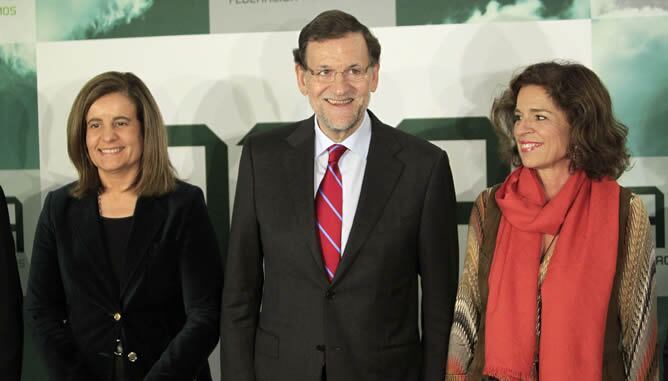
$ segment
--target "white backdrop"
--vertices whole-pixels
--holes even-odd
[[[131,71],[143,79],[156,97],[167,124],[207,124],[228,147],[229,197],[232,206],[240,152],[239,141],[256,123],[296,121],[312,115],[308,103],[297,90],[291,51],[297,44],[298,31],[285,32],[221,34],[37,43],[37,65],[41,195],[43,200],[47,191],[73,180],[76,174],[66,154],[66,119],[74,97],[85,82],[95,75],[108,70]],[[515,23],[466,24],[405,27],[382,27],[373,29],[382,46],[379,88],[372,98],[370,108],[386,123],[396,125],[404,119],[487,116],[493,99],[520,67],[540,61],[558,58],[575,60],[591,67],[591,20],[568,20]],[[448,150],[452,164],[458,201],[472,201],[486,185],[484,141],[444,141],[436,143]],[[635,167],[621,178],[621,183],[632,186],[657,185],[664,194],[668,192],[668,181],[662,171],[668,164],[663,157],[633,158]],[[170,148],[170,155],[181,177],[204,188],[204,147]],[[659,266],[659,295],[667,294],[668,274],[664,274],[667,266]],[[26,253],[31,254],[33,227],[26,230]],[[218,372],[216,351],[212,358],[214,374]],[[460,225],[460,242],[463,242],[466,226]],[[651,199],[647,199],[650,212],[654,211]]]

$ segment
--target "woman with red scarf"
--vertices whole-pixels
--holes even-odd
[[[657,333],[654,255],[648,216],[640,198],[618,184],[616,180],[630,164],[626,146],[627,128],[614,118],[609,94],[600,80],[590,69],[575,63],[547,62],[529,66],[510,81],[509,87],[494,103],[491,117],[508,159],[516,168],[503,183],[483,191],[475,202],[470,218],[465,265],[459,287],[450,339],[446,380],[658,380]]]

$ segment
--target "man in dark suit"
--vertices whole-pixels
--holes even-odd
[[[22,361],[23,339],[22,304],[22,293],[16,259],[14,242],[10,227],[10,222],[6,200],[4,193],[0,186],[0,380],[20,380]]]
[[[316,116],[289,126],[247,138],[241,157],[223,295],[221,368],[224,381],[320,381],[394,381],[443,380],[457,282],[458,258],[453,181],[446,153],[433,145],[383,124],[366,106],[378,83],[380,44],[367,28],[350,15],[339,11],[324,12],[302,29],[294,55],[298,88],[309,100]],[[422,292],[421,335],[418,322],[419,278]]]

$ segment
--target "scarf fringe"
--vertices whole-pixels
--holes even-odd
[[[532,375],[527,376],[518,371],[504,367],[492,366],[490,367],[485,367],[483,373],[484,375],[494,377],[501,381],[530,381],[535,379],[530,376]]]

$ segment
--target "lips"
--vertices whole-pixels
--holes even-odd
[[[337,106],[340,105],[346,105],[352,102],[353,100],[352,98],[340,99],[342,100],[327,98],[326,100],[329,104]]]
[[[125,148],[123,147],[115,147],[111,148],[106,148],[103,149],[101,148],[97,150],[104,155],[112,155],[116,154],[120,152]]]
[[[519,141],[518,145],[520,152],[525,153],[530,152],[542,146],[543,144],[544,143],[535,142],[523,141]]]

